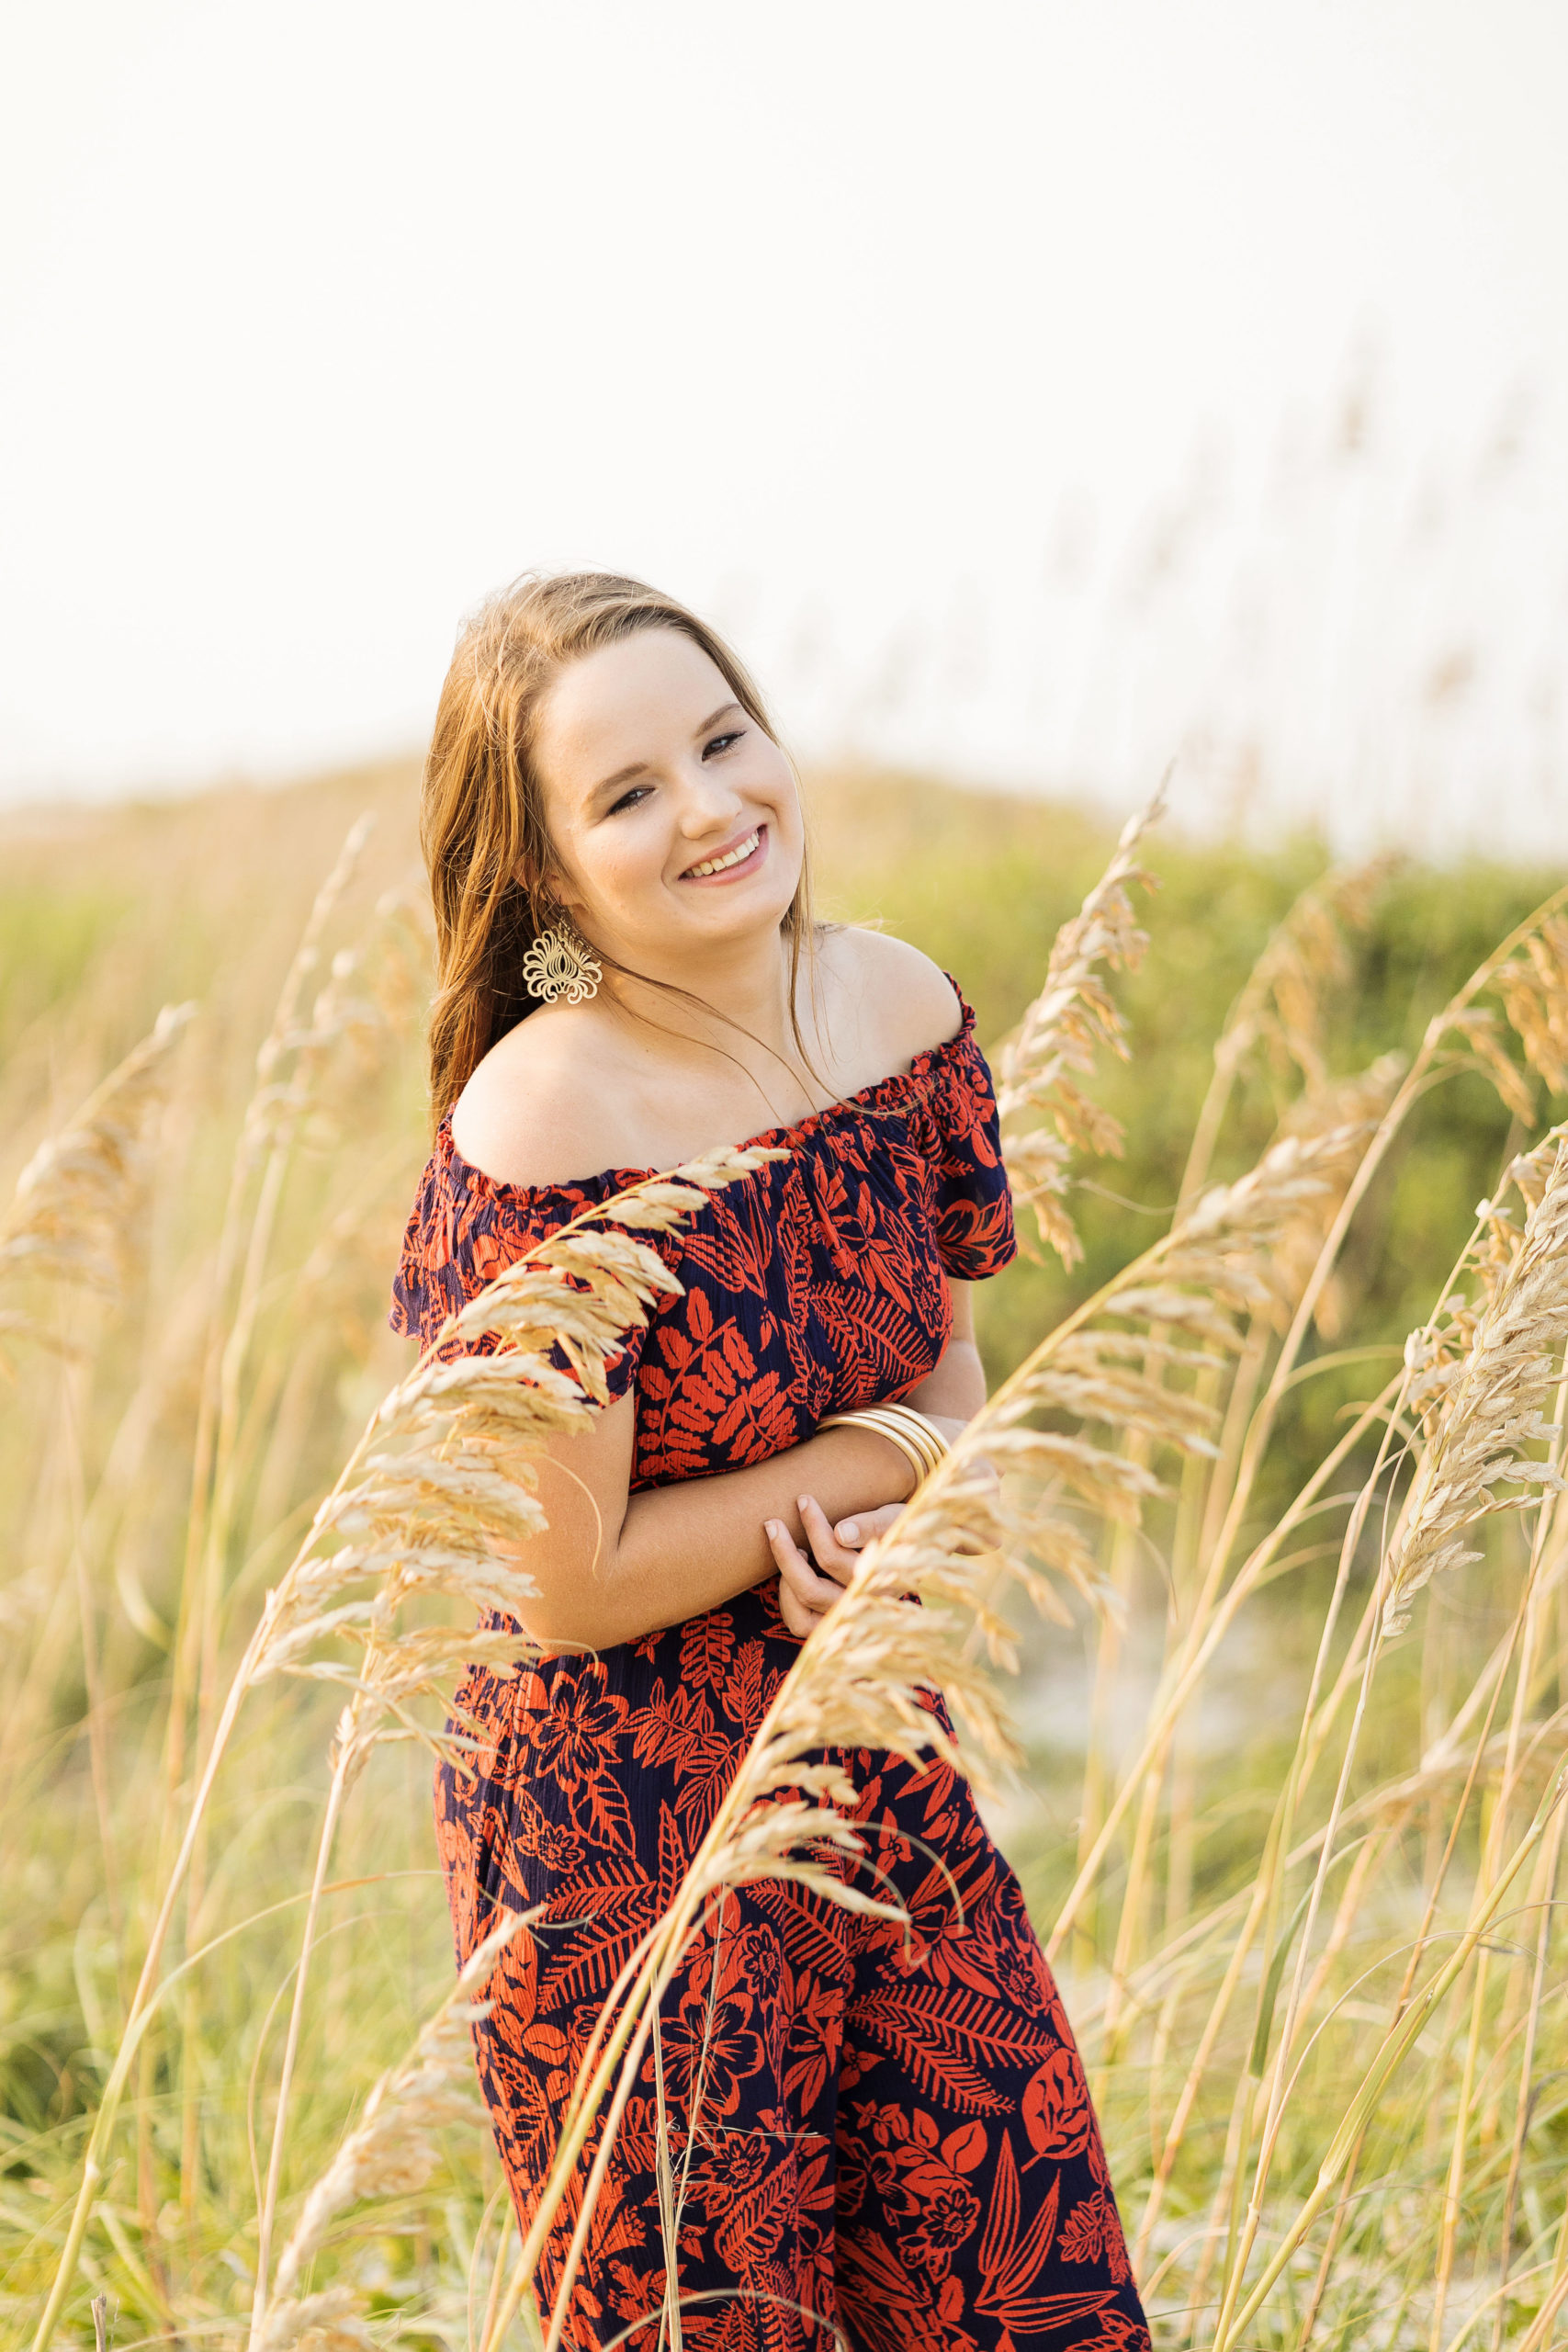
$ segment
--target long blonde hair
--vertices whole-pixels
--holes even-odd
[[[524,576],[492,597],[465,624],[442,690],[423,778],[421,836],[430,882],[437,937],[437,984],[428,1035],[433,1123],[439,1125],[479,1063],[500,1037],[536,1007],[521,981],[522,961],[548,919],[548,877],[555,864],[533,752],[538,712],[549,686],[565,664],[649,628],[678,629],[708,655],[753,723],[777,740],[760,693],[739,659],[712,628],[677,602],[635,580],[600,571]],[[796,1046],[807,1055],[795,1004],[802,947],[812,936],[808,872],[805,862],[783,926],[790,944],[790,1006]]]

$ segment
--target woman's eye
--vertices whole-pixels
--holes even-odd
[[[641,799],[648,796],[649,787],[633,786],[613,804],[609,813],[618,813],[622,810],[638,805]]]
[[[705,759],[715,752],[724,750],[741,739],[746,729],[735,729],[716,737],[705,746],[704,755]]]

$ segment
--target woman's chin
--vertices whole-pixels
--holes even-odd
[[[674,920],[661,943],[667,952],[679,954],[682,948],[697,951],[717,944],[737,944],[779,933],[794,893],[781,900],[772,876],[761,873],[728,890],[682,893],[675,885]]]

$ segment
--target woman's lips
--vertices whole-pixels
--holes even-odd
[[[697,865],[711,867],[716,859],[734,859],[733,863],[722,865],[716,871],[700,872],[689,869],[679,877],[683,881],[702,885],[724,884],[756,870],[767,854],[769,843],[767,824],[761,823],[742,832],[704,859],[695,862]],[[749,842],[753,844],[746,854],[737,858],[735,854]]]

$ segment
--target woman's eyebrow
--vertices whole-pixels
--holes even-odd
[[[591,789],[589,798],[594,799],[646,772],[648,762],[639,760],[631,763],[594,785]]]
[[[732,698],[720,707],[702,721],[694,732],[695,737],[705,734],[718,720],[730,713],[740,709],[741,706]]]
[[[644,773],[649,763],[640,760],[631,763],[599,782],[592,787],[590,797],[596,798]],[[739,710],[742,707],[732,698],[705,718],[694,731],[694,740],[705,734],[720,719],[732,711]]]

